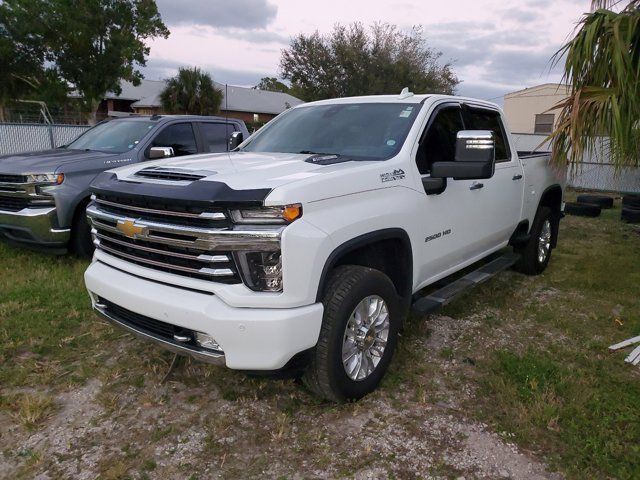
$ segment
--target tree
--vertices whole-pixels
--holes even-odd
[[[595,151],[599,143],[598,136],[605,135],[610,136],[610,160],[617,166],[640,166],[640,1],[635,0],[617,12],[610,10],[609,6],[620,2],[596,1],[592,3],[592,11],[582,18],[574,38],[565,44],[554,56],[555,63],[565,56],[563,80],[569,84],[569,96],[555,107],[560,110],[556,128],[549,137],[552,142],[553,160],[556,165],[563,167],[570,165],[573,169],[581,161],[585,152]]]
[[[253,87],[255,89],[266,91],[285,93],[289,93],[289,87],[285,84],[274,77],[263,77],[259,83],[259,84]]]
[[[5,121],[5,107],[11,100],[30,98],[38,96],[42,99],[65,97],[66,87],[63,81],[57,77],[50,67],[46,68],[44,63],[46,47],[43,37],[43,29],[36,25],[30,25],[30,18],[39,13],[32,2],[16,5],[12,2],[0,2],[0,66],[0,121]]]
[[[282,78],[291,81],[291,93],[307,101],[346,96],[397,93],[407,86],[414,92],[452,93],[459,82],[449,64],[439,64],[441,54],[428,47],[420,27],[415,27],[408,33],[403,32],[395,26],[384,23],[373,24],[367,31],[359,22],[348,26],[336,25],[330,35],[322,35],[317,31],[310,35],[300,34],[292,40],[290,47],[282,52],[280,66]]]
[[[223,93],[221,89],[216,88],[212,78],[208,73],[202,71],[198,68],[180,68],[177,76],[172,78],[167,81],[167,85],[161,94],[161,101],[163,109],[169,113],[189,114],[200,115],[212,115],[219,111],[223,98]]]
[[[160,16],[154,0],[87,0],[79,2],[64,0],[3,0],[0,4],[10,25],[5,29],[14,35],[7,40],[8,45],[17,45],[19,51],[34,52],[30,60],[42,70],[49,70],[80,93],[87,109],[91,110],[93,121],[99,103],[109,91],[120,93],[120,80],[126,80],[138,85],[143,76],[137,67],[144,66],[150,49],[144,43],[147,39],[159,36],[167,37],[169,33]]]

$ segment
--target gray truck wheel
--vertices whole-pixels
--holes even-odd
[[[552,252],[552,240],[554,233],[554,229],[558,229],[558,222],[554,218],[553,214],[550,208],[546,207],[540,207],[537,212],[531,229],[529,241],[524,245],[515,249],[516,253],[520,253],[521,257],[514,267],[517,271],[530,275],[538,275],[544,271],[550,259]]]
[[[86,204],[79,207],[74,217],[71,233],[72,239],[71,237],[72,250],[77,255],[84,258],[91,258],[95,248],[91,236],[91,227],[88,221],[86,213]]]
[[[330,277],[323,299],[324,315],[318,343],[312,353],[310,362],[303,376],[303,381],[309,389],[322,398],[338,402],[360,398],[374,390],[379,384],[389,365],[396,345],[399,327],[402,323],[402,312],[401,303],[394,286],[390,279],[380,271],[365,267],[348,265],[336,268]]]

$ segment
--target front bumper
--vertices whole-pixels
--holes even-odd
[[[61,246],[67,243],[70,237],[70,229],[61,229],[57,228],[57,215],[55,207],[48,207],[44,208],[27,208],[14,212],[0,210],[0,232],[10,239],[15,241],[48,246]]]
[[[208,363],[221,363],[232,369],[247,370],[274,370],[282,368],[295,354],[316,346],[322,321],[323,307],[320,303],[294,308],[239,308],[229,306],[215,295],[183,289],[135,277],[100,262],[93,262],[85,274],[85,282],[91,296],[94,308],[100,315],[148,340],[152,340],[170,350],[193,357]],[[161,338],[140,327],[135,327],[105,310],[106,303],[117,305],[118,309],[149,319],[193,331],[203,332],[214,338],[222,348],[223,352],[208,352]]]

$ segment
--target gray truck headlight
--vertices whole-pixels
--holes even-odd
[[[245,284],[252,290],[257,291],[279,292],[283,289],[281,252],[276,250],[275,252],[236,252],[236,258]]]
[[[51,173],[45,174],[29,174],[25,175],[28,183],[38,184],[45,185],[59,185],[63,183],[64,179],[64,174],[62,173],[55,174]]]

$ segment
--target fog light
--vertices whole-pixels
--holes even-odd
[[[219,351],[223,351],[220,345],[209,335],[205,333],[201,332],[195,332],[195,340],[198,345],[202,347],[207,349]]]
[[[274,252],[238,252],[237,257],[245,283],[249,288],[255,291],[264,291],[277,292],[282,291],[283,285],[281,251]]]

